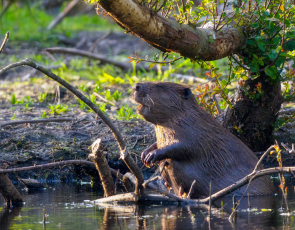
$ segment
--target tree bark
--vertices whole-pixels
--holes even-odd
[[[219,59],[232,54],[239,50],[244,44],[246,40],[246,36],[244,35],[242,26],[239,26],[232,24],[225,26],[221,30],[217,32],[211,28],[198,28],[185,24],[180,24],[176,21],[171,19],[165,18],[159,15],[154,11],[142,5],[136,0],[100,0],[98,3],[116,22],[141,38],[151,45],[164,52],[175,52],[194,60],[199,59],[206,61]]]
[[[263,71],[259,77],[253,80],[250,78],[245,81],[244,87],[238,87],[234,100],[232,109],[228,109],[226,110],[223,124],[229,131],[239,138],[253,151],[263,151],[274,144],[273,136],[274,126],[276,120],[278,116],[278,113],[284,100],[282,95],[280,83],[275,83],[273,84],[268,81],[269,78]],[[257,83],[261,83],[261,89],[265,92],[257,99],[251,99],[249,95],[257,88]],[[248,89],[246,93],[244,88]]]

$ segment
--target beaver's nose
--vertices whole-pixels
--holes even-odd
[[[142,87],[141,84],[138,83],[136,84],[131,88],[136,91],[140,91]]]

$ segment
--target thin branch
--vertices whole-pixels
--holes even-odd
[[[105,57],[107,56],[92,53],[92,52],[80,50],[72,48],[66,48],[56,47],[54,48],[47,48],[46,51],[50,53],[59,53],[77,55],[82,56],[98,60],[104,62],[109,63],[122,69],[127,70],[132,68],[132,65],[113,60],[108,58]]]
[[[97,39],[92,45],[89,50],[89,52],[92,52],[93,53],[95,49],[96,46],[107,37],[112,33],[112,31],[108,31],[108,32]]]
[[[74,7],[81,1],[79,0],[73,0],[73,1],[69,3],[63,11],[59,13],[57,17],[48,25],[47,30],[50,30],[60,23],[64,18],[65,17],[67,16],[69,12],[71,12]]]
[[[148,180],[147,180],[143,183],[143,187],[145,187],[150,183],[157,180],[161,180],[161,177],[159,176],[157,176],[152,178]]]
[[[77,55],[93,59],[101,61],[101,62],[111,64],[120,68],[124,70],[128,70],[133,68],[133,65],[129,63],[126,63],[110,59],[103,55],[97,54],[92,53],[92,52],[80,50],[73,48],[69,48],[56,47],[52,48],[47,48],[46,51],[50,53],[59,53],[68,54]],[[139,70],[143,69],[142,68],[146,71],[157,71],[157,67],[155,66],[152,68],[150,70],[148,66],[140,65],[136,65],[136,69]]]
[[[191,195],[193,190],[196,183],[196,180],[194,180],[192,184],[188,194],[187,197],[189,200],[191,197]]]
[[[266,152],[261,156],[254,169],[253,172],[256,172],[257,170],[257,169],[261,163],[263,159],[267,156],[272,149],[274,149],[275,145],[271,145],[273,146],[270,146]]]
[[[29,123],[39,123],[56,122],[70,122],[76,119],[72,118],[47,118],[49,119],[45,119],[29,120],[25,120],[13,121],[0,124],[0,127],[4,127],[9,125],[13,125]]]
[[[104,97],[99,94],[95,92],[93,92],[94,95],[100,99],[100,100],[105,102],[114,106],[118,105],[117,104],[104,98]]]
[[[3,50],[5,45],[9,38],[9,33],[8,31],[5,35],[5,37],[0,48],[0,54],[1,54]]]
[[[163,3],[158,10],[156,10],[157,13],[162,9],[165,4],[166,4],[167,0],[163,0],[165,1]]]
[[[246,66],[240,63],[240,61],[235,58],[233,54],[231,57],[232,58],[233,58],[236,63],[246,70],[251,71],[249,70],[251,69]]]

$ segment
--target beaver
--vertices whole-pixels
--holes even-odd
[[[141,158],[145,165],[149,166],[160,162],[160,170],[165,181],[173,190],[176,195],[188,194],[193,181],[196,180],[196,184],[190,198],[199,198],[209,195],[209,188],[210,180],[212,183],[212,193],[215,193],[234,183],[253,171],[258,161],[256,155],[240,140],[227,130],[207,112],[200,107],[196,99],[190,89],[186,86],[170,82],[146,82],[134,84],[132,95],[134,101],[139,104],[137,111],[145,120],[154,124],[156,133],[157,142],[142,152]],[[273,184],[268,176],[264,176],[251,182],[248,191],[252,195],[265,195],[274,193],[274,188]],[[242,195],[245,190],[246,186],[234,192],[237,195]]]

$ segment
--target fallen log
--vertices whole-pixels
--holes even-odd
[[[18,178],[19,181],[23,183],[24,186],[28,189],[43,189],[44,187],[38,180],[32,179],[26,179]]]

